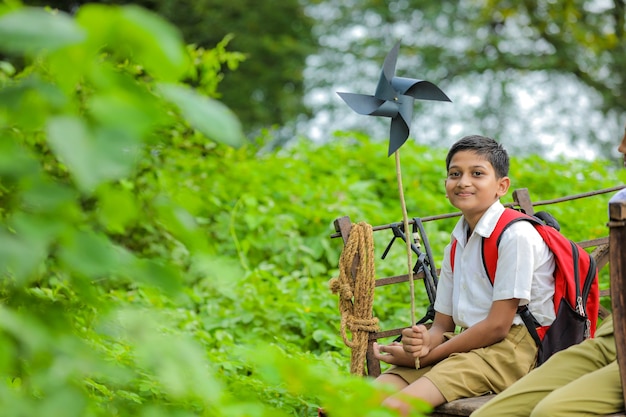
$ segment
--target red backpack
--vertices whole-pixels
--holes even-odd
[[[543,363],[553,354],[572,345],[594,336],[596,327],[599,308],[598,274],[595,260],[584,249],[561,234],[555,221],[556,227],[547,225],[539,219],[512,209],[506,209],[498,221],[494,230],[489,238],[483,238],[482,247],[483,264],[493,286],[498,258],[498,247],[502,233],[512,224],[522,220],[531,222],[554,254],[555,264],[554,278],[555,282],[555,291],[553,299],[556,318],[550,326],[540,326],[526,306],[519,307],[518,312],[539,347],[537,362],[537,366]],[[451,265],[453,271],[457,241],[453,240],[451,248]]]

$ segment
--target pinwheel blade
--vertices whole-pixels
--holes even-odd
[[[381,116],[388,117],[395,117],[398,113],[399,110],[397,105],[393,102],[384,101],[372,96],[359,94],[338,92],[337,94],[356,112],[363,115]]]
[[[423,80],[418,80],[400,77],[394,77],[391,84],[402,94],[411,96],[416,99],[425,100],[443,101],[452,102],[449,98],[441,89],[431,82]]]
[[[393,88],[392,81],[394,77],[399,49],[399,43],[398,41],[387,55],[384,61],[383,68],[379,80],[375,94],[375,97],[385,100],[394,100],[397,96],[397,89]]]
[[[391,122],[388,155],[395,153],[406,141],[409,135],[414,103],[414,99],[423,100],[444,101],[451,102],[448,96],[434,84],[428,81],[395,76],[396,65],[398,56],[400,43],[397,42],[385,58],[376,91],[374,95],[367,95],[341,92],[337,94],[356,112],[365,115],[391,117]]]
[[[409,127],[405,120],[400,116],[399,116],[392,119],[391,123],[390,132],[390,138],[388,150],[388,156],[390,156],[394,153],[407,141],[409,134]]]

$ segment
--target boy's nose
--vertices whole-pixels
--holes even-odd
[[[471,181],[470,182],[471,178],[468,174],[462,174],[459,179],[458,184],[458,186],[463,187],[469,185],[470,185]]]

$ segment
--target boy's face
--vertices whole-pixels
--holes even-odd
[[[452,205],[461,210],[469,224],[473,227],[484,213],[491,205],[508,191],[510,181],[508,177],[498,178],[492,165],[487,159],[473,151],[459,151],[451,159],[445,184],[446,194]]]

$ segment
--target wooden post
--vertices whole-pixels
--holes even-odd
[[[530,198],[529,192],[527,188],[521,188],[513,191],[512,196],[515,203],[527,214],[531,216],[534,215],[534,209],[532,204]]]
[[[613,201],[609,204],[609,255],[610,277],[610,289],[613,314],[613,321],[616,347],[621,379],[623,395],[626,403],[626,199],[623,200]]]

